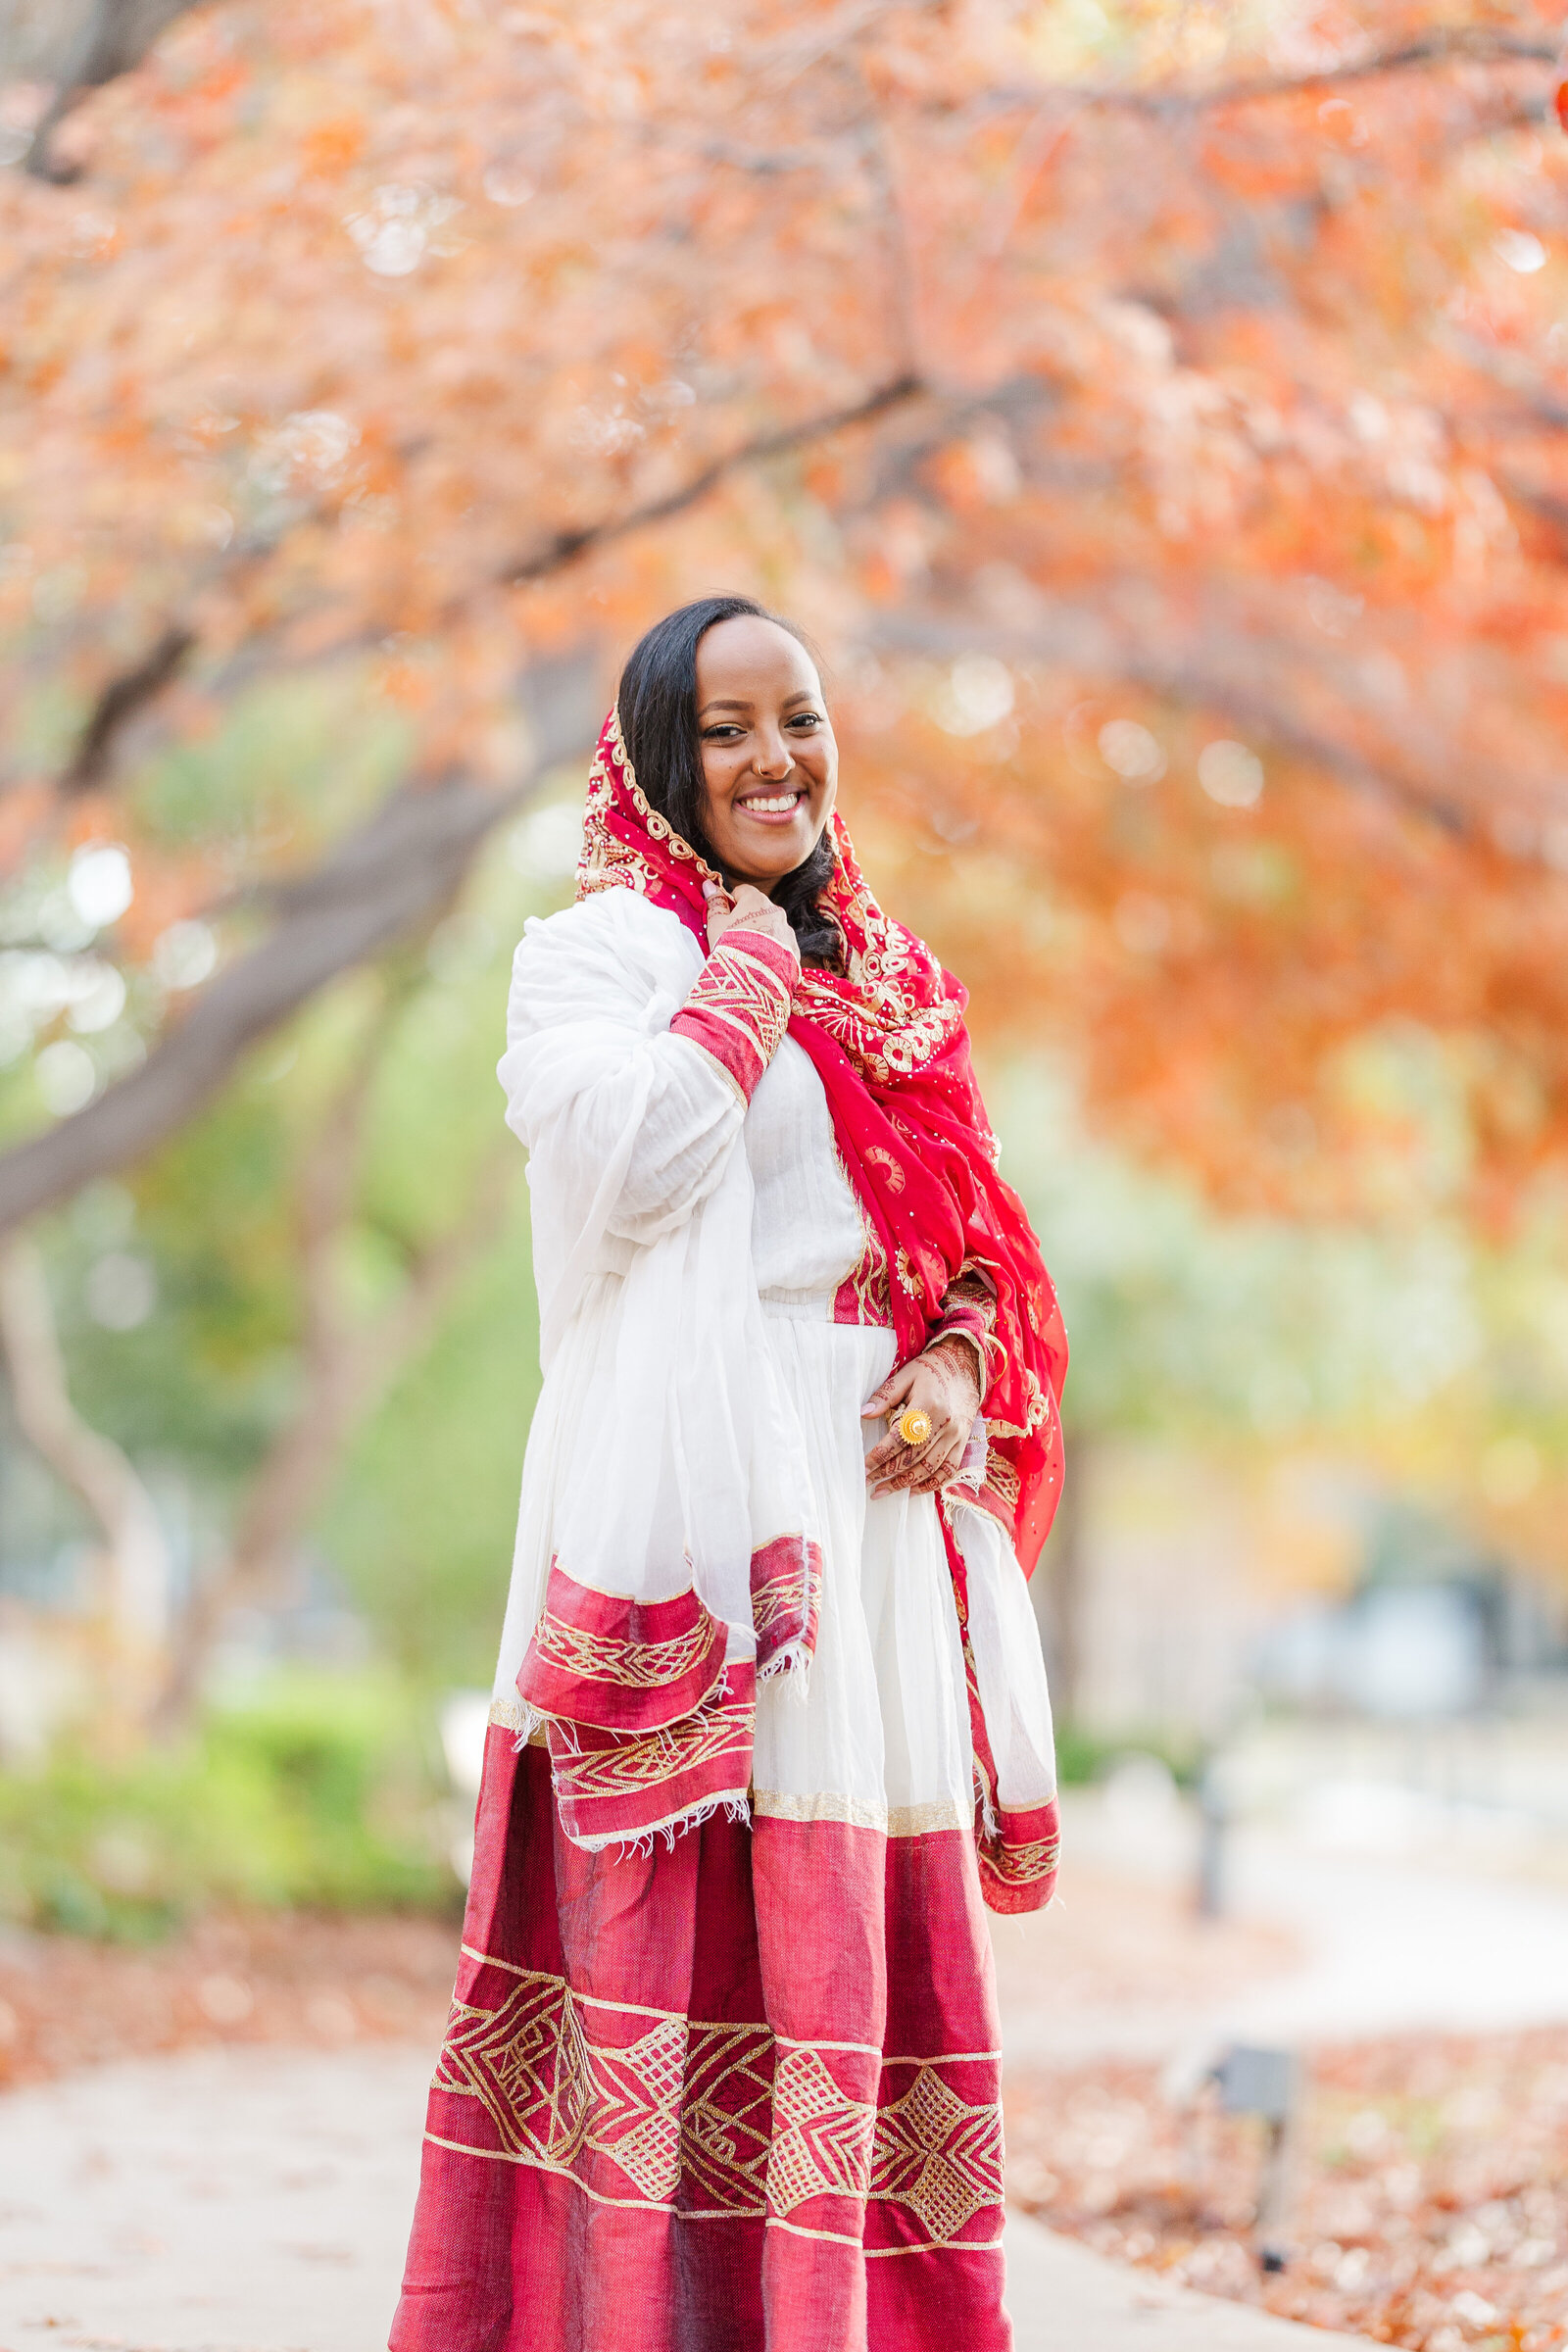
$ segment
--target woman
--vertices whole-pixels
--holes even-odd
[[[653,628],[629,660],[591,777],[575,906],[528,928],[515,959],[501,1078],[529,1164],[545,1379],[528,1446],[459,1982],[430,2101],[423,2176],[393,2352],[995,2352],[1011,2342],[1003,2294],[998,2032],[982,1905],[1023,1911],[1050,1900],[1057,1846],[1050,1707],[1025,1582],[1059,1490],[1063,1333],[1032,1233],[994,1166],[995,1147],[970,1073],[960,989],[871,899],[835,809],[837,751],[816,669],[796,634],[746,599],[694,603]]]

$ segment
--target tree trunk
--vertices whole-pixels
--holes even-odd
[[[61,183],[77,176],[77,165],[54,153],[54,133],[88,90],[106,83],[137,66],[170,22],[193,6],[196,0],[0,0],[0,78],[33,80],[52,85],[54,96],[34,131],[24,165],[33,175]]]
[[[123,1662],[130,1689],[156,1682],[168,1640],[172,1576],[169,1549],[153,1501],[130,1460],[117,1445],[84,1422],[72,1403],[43,1264],[30,1238],[17,1234],[0,1246],[0,1337],[21,1431],[56,1475],[84,1503],[101,1529],[107,1549],[103,1611],[118,1659]]]
[[[157,1715],[159,1727],[169,1731],[186,1718],[199,1690],[203,1669],[224,1619],[234,1607],[275,1599],[315,1511],[320,1506],[347,1443],[380,1403],[401,1372],[428,1346],[460,1283],[502,1230],[517,1157],[511,1136],[499,1142],[482,1166],[466,1208],[447,1233],[415,1255],[403,1293],[383,1312],[366,1321],[353,1320],[340,1298],[338,1264],[353,1207],[364,1120],[379,1058],[377,1049],[396,1017],[400,1002],[387,998],[314,1148],[300,1180],[302,1280],[305,1294],[304,1387],[298,1407],[276,1435],[251,1485],[227,1561],[192,1597]]]

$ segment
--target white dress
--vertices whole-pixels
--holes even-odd
[[[717,1378],[744,1389],[759,1347],[794,1416],[824,1571],[820,1624],[808,1678],[781,1674],[759,1685],[752,1805],[756,1814],[855,1822],[900,1833],[973,1822],[975,1785],[964,1664],[953,1589],[934,1497],[867,1494],[862,1458],[888,1426],[859,1412],[894,1363],[889,1328],[834,1321],[835,1303],[866,1248],[861,1213],[838,1159],[822,1086],[806,1053],[786,1037],[746,1106],[721,1068],[668,1025],[703,968],[700,945],[674,915],[617,889],[529,925],[514,961],[502,1078],[510,1122],[528,1147],[546,1374],[529,1443],[511,1592],[496,1676],[493,1721],[528,1728],[515,1680],[542,1605],[551,1558],[567,1550],[612,1590],[623,1559],[641,1556],[680,1498],[624,1497],[607,1509],[616,1476],[657,1489],[657,1463],[673,1426],[687,1447],[691,1485],[735,1476],[735,1443],[711,1395],[694,1401],[682,1427],[668,1339],[682,1310],[722,1326]],[[992,1516],[960,1505],[954,1518],[969,1576],[969,1642],[1004,1808],[1026,1813],[1051,1801],[1055,1786],[1050,1705],[1037,1627],[1015,1557]],[[726,1606],[732,1656],[749,1654],[750,1625],[738,1597]],[[666,1548],[676,1561],[691,1550],[689,1526]],[[663,1255],[665,1282],[648,1282],[648,1259]],[[634,1448],[617,1444],[628,1424],[640,1424]]]
[[[967,1590],[966,1627],[935,1499],[865,1493],[863,1404],[892,1367],[893,1331],[865,1319],[867,1240],[812,1063],[784,1037],[750,1094],[674,1021],[705,965],[699,944],[674,915],[615,887],[531,927],[516,954],[503,1076],[511,1123],[528,1147],[545,1377],[529,1440],[456,1993],[429,2103],[421,2183],[393,2352],[1007,2352],[999,2034],[977,1852],[975,1733],[983,1725],[1002,1831],[986,1830],[987,1899],[1045,1900],[1054,1858],[1051,1723],[1040,1647],[1022,1578],[996,1519],[949,1498]],[[608,1816],[589,1810],[606,1717],[522,1703],[552,1641],[572,1688],[650,1707],[692,1671],[707,1697],[610,1742]],[[775,1537],[810,1574],[813,1621],[781,1646],[748,1578]]]

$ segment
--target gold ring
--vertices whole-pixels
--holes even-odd
[[[896,1431],[907,1446],[915,1447],[925,1445],[932,1433],[932,1422],[930,1416],[923,1409],[912,1407],[906,1410],[899,1418],[895,1425]]]

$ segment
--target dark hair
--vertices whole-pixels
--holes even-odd
[[[798,629],[745,596],[713,596],[691,602],[662,618],[641,638],[625,663],[616,694],[622,736],[637,781],[650,803],[708,863],[719,865],[701,821],[705,799],[697,693],[697,650],[703,636],[718,622],[747,615],[775,622],[812,652]],[[817,906],[817,895],[835,869],[831,840],[826,830],[806,860],[774,885],[771,895],[794,929],[803,960],[834,966],[842,956],[842,939],[835,921]]]

